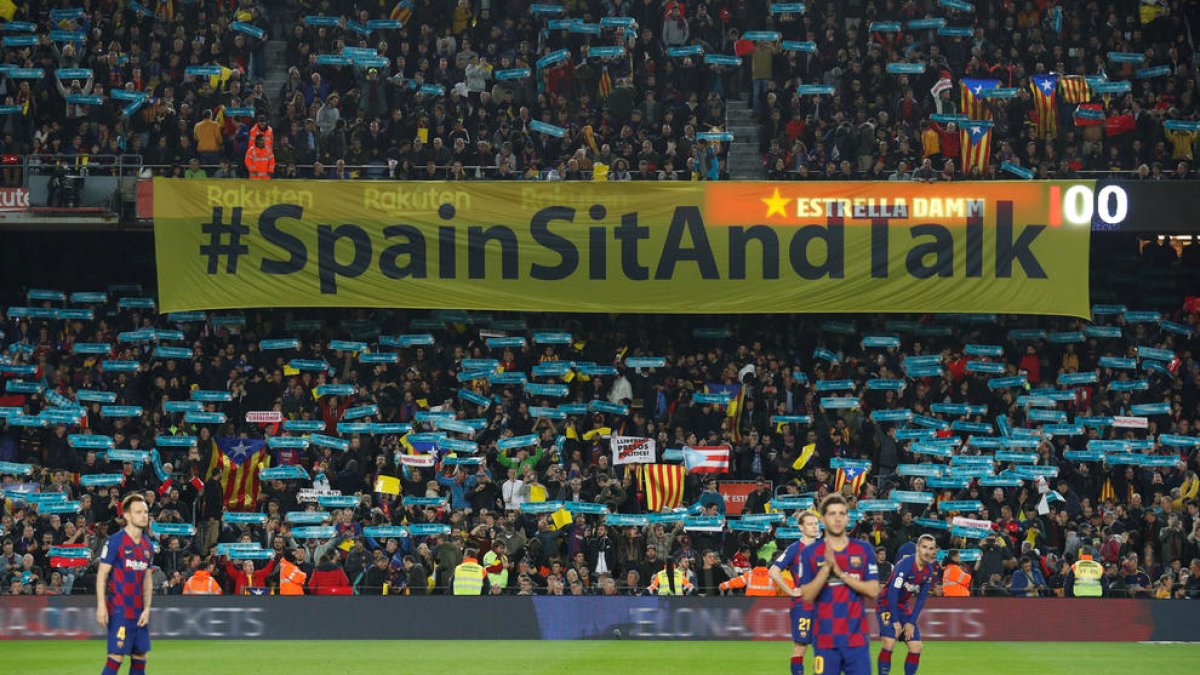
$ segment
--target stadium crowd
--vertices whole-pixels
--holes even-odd
[[[769,0],[566,0],[552,13],[524,0],[405,0],[399,3],[295,2],[264,4],[250,1],[136,3],[101,0],[84,3],[25,2],[7,18],[0,96],[10,107],[0,129],[5,164],[64,162],[101,172],[112,155],[138,155],[158,175],[202,178],[248,176],[259,167],[247,161],[259,134],[272,157],[261,169],[274,177],[434,179],[510,179],[713,180],[727,177],[728,143],[703,134],[727,131],[727,102],[749,100],[757,116],[764,174],[775,179],[891,178],[925,180],[1003,177],[1002,162],[1033,169],[1040,178],[1069,178],[1093,170],[1150,179],[1190,177],[1197,131],[1164,129],[1163,121],[1197,119],[1193,38],[1199,14],[1194,3],[1177,0],[1127,0],[1089,3],[980,1],[967,13],[927,0],[806,3],[804,13],[774,12]],[[932,115],[962,113],[962,79],[992,79],[1017,94],[984,104],[995,123],[983,162],[962,166],[963,129],[933,121]],[[1052,131],[1039,125],[1030,76],[1051,73],[1133,82],[1130,93],[1100,97],[1085,87],[1084,100],[1099,102],[1099,118],[1077,116],[1077,105],[1060,91]],[[941,18],[952,28],[973,28],[971,37],[940,37],[936,29],[907,29],[907,21]],[[278,91],[264,89],[269,65],[288,74]],[[268,40],[286,41],[282,64],[268,64]],[[897,63],[925,66],[923,73],[891,74],[886,68]],[[800,95],[798,85],[832,86],[831,95]],[[91,78],[58,78],[57,69],[91,69]],[[1141,63],[1110,61],[1110,52],[1144,55]],[[748,31],[778,32],[779,39],[745,40]],[[742,57],[741,66],[709,62],[711,56]],[[43,68],[41,78],[15,77],[21,68]],[[1166,66],[1167,73],[1141,78],[1137,71]],[[898,23],[900,32],[869,30],[876,24]],[[591,48],[615,48],[624,53],[592,56]],[[213,74],[187,74],[188,67],[213,67]]]
[[[43,83],[54,83],[56,68],[92,68],[95,78],[39,87],[26,80],[1,79],[0,92],[24,108],[6,118],[6,151],[13,155],[138,155],[160,175],[187,177],[247,176],[246,156],[260,133],[275,159],[270,173],[278,177],[431,179],[516,178],[580,179],[601,165],[616,179],[719,179],[728,148],[696,135],[724,127],[726,91],[737,70],[688,58],[676,65],[662,58],[671,11],[658,2],[567,3],[569,14],[532,13],[530,3],[407,1],[393,6],[382,3],[276,3],[271,11],[295,20],[284,36],[287,79],[278,91],[265,91],[266,49],[272,24],[264,5],[243,0],[219,3],[156,3],[152,13],[121,3],[96,3],[79,19],[54,21],[47,2],[20,8],[12,19],[31,22],[39,29],[80,30],[85,44],[60,46],[43,32],[36,45],[5,48],[8,67],[44,66]],[[548,28],[551,21],[581,20],[598,29],[600,17],[627,17],[600,32]],[[70,94],[102,95],[115,89],[127,91],[97,106],[68,104]],[[714,27],[708,51],[723,52],[728,35]],[[624,48],[623,55],[590,56],[592,47]],[[567,59],[537,65],[542,56],[568,49]],[[216,67],[212,74],[188,74],[187,67]],[[126,112],[137,91],[147,94],[140,106]],[[368,22],[400,22],[367,30]],[[550,125],[551,134],[534,130],[539,123]]]
[[[1199,299],[1166,298],[1145,315],[1160,294],[1139,289],[1142,282],[1194,284],[1197,248],[1150,242],[1122,271],[1140,305],[1099,307],[1093,321],[964,315],[826,320],[819,316],[712,318],[351,311],[157,315],[136,287],[114,287],[103,297],[36,292],[10,299],[1,324],[0,472],[4,490],[0,582],[12,594],[89,593],[100,543],[117,528],[119,495],[144,490],[157,527],[156,587],[163,592],[449,593],[457,569],[481,569],[475,590],[499,594],[620,594],[661,592],[664,566],[680,574],[669,589],[712,595],[736,588],[728,582],[775,555],[796,523],[790,506],[763,532],[734,527],[780,498],[820,497],[839,490],[857,504],[915,491],[931,500],[857,513],[854,534],[874,544],[885,562],[924,531],[934,534],[967,593],[1026,595],[1061,594],[1066,569],[1085,551],[1108,567],[1107,593],[1140,597],[1197,597],[1200,592],[1200,458],[1195,441],[1200,412]],[[725,471],[687,473],[683,494],[673,494],[630,464],[616,464],[609,444],[616,435],[655,439],[655,466],[679,466],[669,449],[729,446]],[[605,520],[647,516],[649,499],[698,517],[727,515],[721,481],[755,481],[742,513],[709,530],[682,526],[682,513],[644,526],[608,525]],[[954,443],[953,457],[987,454],[987,471],[955,479],[942,452]],[[983,438],[1033,439],[1015,450],[1036,456],[1003,459]],[[259,468],[302,467],[298,478],[258,479]],[[953,515],[991,522],[986,532],[959,532]],[[523,347],[489,340],[569,332],[569,339],[528,339]],[[246,422],[247,412],[278,411],[285,422]],[[353,505],[325,508],[312,500],[340,494]],[[945,501],[979,501],[954,512],[940,506]],[[886,423],[888,410],[909,410],[913,416]],[[849,474],[844,466],[869,460],[867,471]],[[981,484],[1007,475],[1018,479],[993,488]],[[657,356],[663,365],[640,365],[632,358]],[[375,537],[367,528],[410,527]],[[153,457],[105,452],[154,449]],[[1021,377],[1018,382],[994,387],[996,377]],[[592,504],[558,510],[554,501]],[[1049,424],[1081,425],[1045,434]],[[834,394],[858,407],[834,405]]]

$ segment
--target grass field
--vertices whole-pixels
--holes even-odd
[[[484,672],[496,675],[599,675],[647,673],[788,673],[789,644],[773,642],[653,642],[643,641],[509,642],[449,641],[421,642],[391,641],[326,642],[308,641],[179,641],[157,640],[146,670],[157,675],[268,675],[351,674],[373,672],[430,673]],[[1200,673],[1200,644],[1072,643],[927,643],[920,669],[921,675],[1029,675],[1079,675]],[[58,675],[97,673],[103,668],[103,643],[99,641],[0,641],[0,673]],[[903,648],[893,662],[893,673],[903,674]],[[806,675],[814,675],[811,652],[806,660]]]

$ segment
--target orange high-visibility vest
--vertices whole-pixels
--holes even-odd
[[[184,584],[183,594],[193,595],[221,595],[222,591],[220,587],[207,570],[197,570]]]
[[[254,146],[248,148],[245,158],[245,164],[250,174],[250,179],[261,180],[269,180],[275,168],[275,159],[272,151],[266,148],[261,149]]]
[[[264,148],[269,151],[273,151],[273,141],[274,137],[273,128],[269,126],[265,131],[259,129],[258,124],[251,125],[248,139],[251,147],[255,147],[255,141],[258,136],[264,137]]]
[[[969,597],[972,576],[964,571],[957,565],[948,565],[945,570],[943,576],[943,595],[946,597]]]
[[[755,567],[743,574],[720,584],[720,590],[727,590],[737,588],[746,588],[745,596],[772,597],[778,595],[778,589],[770,577],[769,567]]]
[[[280,562],[280,578],[279,595],[304,595],[304,584],[307,579],[307,574],[301,571],[300,567],[284,559]]]

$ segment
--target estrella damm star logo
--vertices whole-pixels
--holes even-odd
[[[787,218],[787,212],[786,208],[790,200],[782,196],[779,189],[775,188],[772,196],[760,199],[768,206],[767,212],[765,217],[769,218],[777,214]]]

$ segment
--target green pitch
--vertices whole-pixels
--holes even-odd
[[[788,673],[789,643],[746,642],[650,642],[646,641],[506,642],[456,641],[415,642],[395,641],[326,642],[314,641],[185,641],[155,640],[146,671],[158,675],[215,675],[237,673],[301,675],[337,673],[394,672],[462,673],[467,666],[474,672],[531,675],[611,675],[615,673]],[[1126,675],[1130,673],[1200,673],[1200,644],[927,642],[920,675],[1030,675],[1080,675]],[[101,641],[4,641],[0,643],[0,672],[45,675],[96,673],[103,669],[104,647]],[[903,674],[903,648],[893,660],[893,673]],[[806,660],[806,675],[815,675],[810,652]]]

